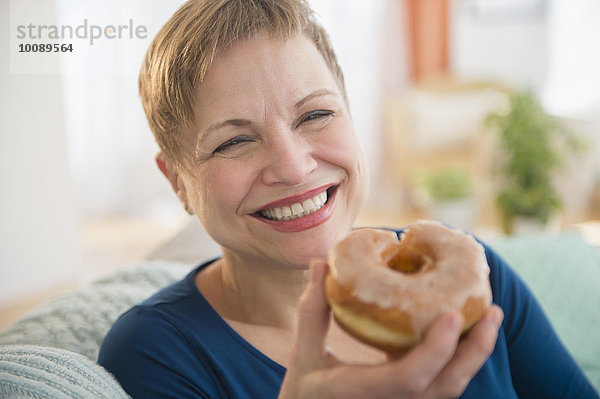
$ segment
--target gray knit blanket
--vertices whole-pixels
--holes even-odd
[[[0,398],[124,398],[128,397],[116,381],[101,367],[95,363],[102,340],[115,320],[126,310],[145,299],[161,288],[180,279],[189,272],[191,266],[180,263],[160,261],[148,261],[134,267],[123,269],[113,275],[71,292],[59,295],[42,304],[0,333]]]
[[[65,350],[45,347],[26,345],[6,345],[0,347],[0,398],[6,399],[31,398],[65,399],[69,398],[88,399],[124,399],[129,397],[114,378],[106,371],[95,363],[84,356]]]

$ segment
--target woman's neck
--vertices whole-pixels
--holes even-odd
[[[198,288],[215,309],[223,318],[242,323],[267,326],[276,328],[291,329],[295,327],[297,303],[304,289],[307,280],[307,271],[289,266],[270,264],[257,260],[252,261],[244,260],[224,250],[224,257],[204,271],[196,276],[196,284]]]

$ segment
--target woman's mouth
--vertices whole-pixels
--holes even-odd
[[[327,188],[318,189],[301,196],[302,197],[310,196],[304,199],[291,199],[287,204],[277,203],[266,207],[253,214],[256,218],[272,226],[279,231],[288,232],[293,232],[302,231],[311,228],[324,222],[331,216],[333,209],[333,199],[337,190],[338,186],[330,186]]]
[[[276,221],[291,220],[306,216],[319,210],[326,204],[328,197],[327,190],[325,190],[311,198],[305,200],[301,202],[292,203],[290,206],[275,207],[270,209],[263,210],[259,212],[260,216],[272,220]]]

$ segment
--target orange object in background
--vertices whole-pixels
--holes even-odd
[[[405,0],[410,51],[411,58],[410,63],[410,69],[411,79],[416,82],[428,77],[446,75],[448,71],[448,0]]]

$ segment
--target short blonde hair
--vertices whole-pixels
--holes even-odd
[[[304,33],[313,41],[336,79],[345,97],[346,93],[342,72],[326,32],[316,19],[314,12],[305,0],[190,0],[177,10],[157,34],[147,51],[139,76],[139,92],[149,125],[162,152],[178,166],[182,166],[183,153],[180,138],[181,129],[192,125],[194,117],[193,110],[196,86],[203,80],[215,57],[221,52],[238,41],[251,38],[261,32],[267,32],[272,36],[284,39],[298,33]]]

